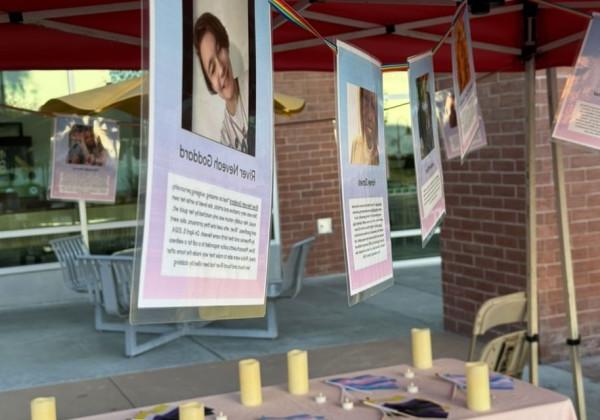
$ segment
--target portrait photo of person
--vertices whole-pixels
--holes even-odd
[[[348,136],[350,149],[350,163],[356,165],[379,165],[378,132],[378,120],[377,115],[378,103],[376,93],[355,85],[348,83],[347,101],[348,103]]]
[[[462,16],[455,22],[454,33],[454,37],[456,60],[456,71],[458,79],[459,91],[461,94],[469,83],[471,79],[469,60],[467,38],[463,18]]]
[[[205,0],[182,0],[184,7],[183,70],[182,127],[206,138],[238,151],[255,156],[255,59],[253,27],[253,1],[227,0],[217,2]]]
[[[99,166],[103,166],[107,162],[108,154],[103,144],[100,136],[95,134],[94,127],[80,124],[74,124],[70,129],[68,133],[68,149],[66,163],[71,164]]]
[[[417,116],[420,140],[420,149],[421,159],[423,159],[433,150],[434,144],[434,136],[432,124],[432,107],[429,86],[429,74],[427,73],[416,79],[418,104]]]
[[[451,128],[457,128],[457,119],[455,103],[455,97],[453,92],[448,92],[448,94],[445,98],[443,110],[443,120],[442,118],[443,123],[448,125]]]

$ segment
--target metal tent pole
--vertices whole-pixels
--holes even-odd
[[[585,396],[579,350],[580,340],[578,322],[576,296],[571,253],[570,232],[565,185],[562,145],[560,142],[552,141],[551,146],[552,150],[553,174],[560,239],[562,263],[562,271],[565,291],[564,296],[569,328],[569,337],[566,342],[570,349],[571,364],[578,416],[579,420],[586,420],[586,413]],[[551,130],[554,124],[555,116],[558,105],[558,93],[556,73],[556,69],[546,69],[549,119]]]
[[[527,127],[527,250],[527,285],[528,307],[528,340],[530,344],[530,360],[529,379],[532,384],[537,385],[539,381],[538,366],[539,361],[538,350],[539,346],[538,339],[538,291],[537,268],[537,217],[536,200],[536,156],[535,152],[536,134],[536,115],[535,111],[536,95],[535,60],[533,56],[526,61],[526,105]]]

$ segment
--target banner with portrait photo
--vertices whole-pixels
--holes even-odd
[[[455,98],[453,89],[445,89],[436,92],[435,96],[437,121],[439,130],[439,135],[443,144],[447,161],[460,156],[460,138],[458,126],[458,119],[455,104]],[[481,121],[478,131],[470,149],[472,151],[478,150],[487,144],[484,122]]]
[[[441,157],[438,136],[437,119],[434,113],[435,97],[435,85],[432,53],[428,53],[408,58],[409,66],[408,74],[411,111],[411,119],[417,188],[417,192],[423,247],[428,242],[445,213],[445,203]]]
[[[116,187],[120,140],[120,132],[118,124],[114,121],[98,117],[78,116],[57,116],[54,121],[54,133],[52,139],[52,153],[50,199],[114,203],[116,198]]]
[[[379,62],[360,50],[338,40],[337,45],[337,128],[339,143],[340,179],[342,202],[349,303],[354,304],[392,285],[393,281],[390,224],[389,219],[383,111],[383,92],[381,66]]]
[[[447,160],[460,156],[460,139],[458,129],[458,121],[456,113],[455,100],[453,89],[445,89],[435,92],[436,113],[439,130],[439,134],[442,140]]]
[[[150,0],[150,56],[148,168],[140,275],[136,299],[138,308],[171,308],[219,306],[263,305],[265,300],[272,193],[273,161],[273,114],[270,10],[268,2],[240,0]]]
[[[460,143],[460,151],[461,161],[471,151],[487,144],[484,126],[477,95],[476,84],[476,76],[473,59],[468,7],[464,4],[455,21],[452,33],[452,59],[454,94]]]
[[[553,133],[553,138],[598,150],[600,150],[600,15],[596,14],[590,22],[573,72],[567,82],[562,95],[562,102]]]

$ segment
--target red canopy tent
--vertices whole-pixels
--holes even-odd
[[[49,69],[137,69],[141,68],[142,1],[108,0],[0,0],[0,70]],[[476,70],[480,72],[497,71],[527,71],[529,204],[528,221],[528,289],[530,301],[529,337],[537,337],[537,293],[535,217],[535,69],[573,65],[592,11],[600,11],[600,1],[556,0],[550,2],[546,0],[468,0],[473,7],[502,3],[485,15],[473,16],[471,26]],[[451,72],[450,41],[444,38],[450,28],[457,3],[452,0],[289,0],[290,4],[308,20],[324,37],[348,41],[379,59],[384,64],[403,64],[408,57],[437,47],[434,60],[436,72]],[[274,65],[276,70],[333,70],[334,58],[329,47],[306,31],[289,23],[274,11],[273,16]],[[569,236],[564,194],[564,176],[560,144],[554,143],[553,154],[561,227],[566,294],[572,343],[578,341],[578,331],[570,254]],[[586,417],[580,366],[576,346],[571,346],[578,411],[581,419]],[[531,381],[537,384],[537,342],[532,340]],[[566,6],[569,12],[561,11]]]
[[[140,39],[142,32],[141,1],[107,0],[0,0],[0,70],[45,69],[139,69],[141,65]],[[405,63],[407,57],[434,47],[448,29],[456,6],[453,0],[436,0],[423,2],[407,0],[317,0],[298,0],[289,2],[324,36],[346,40],[367,51],[385,64]],[[523,1],[510,0],[503,6],[493,8],[489,14],[475,17],[472,22],[472,34],[476,67],[477,71],[522,71],[524,67],[521,57],[524,36]],[[573,65],[587,23],[587,18],[540,5],[537,20],[537,68]],[[274,12],[274,61],[276,70],[333,70],[333,60],[330,49],[303,29],[288,23]],[[441,47],[435,56],[435,70],[439,72],[451,71],[450,48],[448,44]],[[567,0],[559,2],[583,12],[600,9],[600,2]]]

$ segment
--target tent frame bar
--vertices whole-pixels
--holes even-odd
[[[354,39],[389,34],[387,27],[359,20],[330,16],[326,14],[305,10],[300,13],[303,17],[324,22],[354,27],[361,30],[340,33],[324,37],[330,40],[340,39],[345,41]],[[455,16],[444,16],[435,18],[398,24],[394,25],[392,34],[417,39],[440,43],[450,44],[451,40],[447,39],[447,33],[443,36],[415,30],[415,29],[453,22]],[[318,46],[322,44],[322,40],[314,38],[306,39],[273,46],[273,52],[278,53]],[[472,41],[473,48],[511,55],[521,56],[522,50],[517,48],[482,42]],[[522,10],[522,4],[495,8],[487,16],[504,14]]]
[[[548,8],[552,8],[576,15],[582,17],[588,18],[592,18],[591,14],[574,9],[569,3],[557,3],[551,2],[544,0],[529,0],[540,5],[542,5]],[[588,5],[586,7],[594,7]]]
[[[540,54],[545,53],[572,43],[581,40],[585,37],[585,31],[581,31],[583,32],[576,33],[568,36],[548,43],[537,48],[537,52]]]
[[[28,24],[35,23],[41,20],[79,16],[107,13],[128,11],[139,10],[140,6],[140,1],[131,1],[131,2],[89,6],[76,7],[57,9],[36,11],[26,12],[22,12],[23,23]],[[10,18],[8,13],[0,13],[0,23],[10,23]]]

